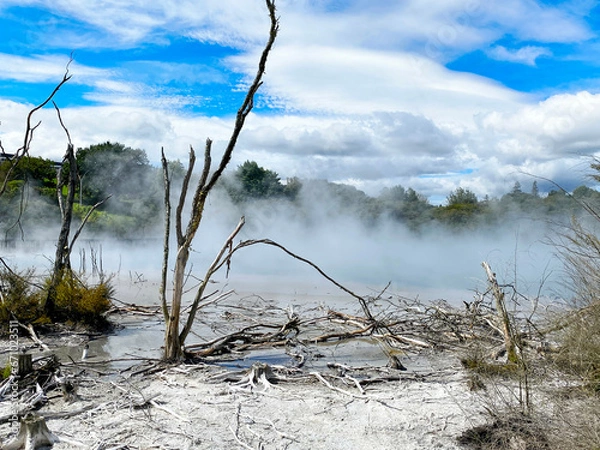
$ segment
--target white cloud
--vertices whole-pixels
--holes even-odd
[[[527,46],[516,49],[508,49],[503,46],[495,46],[486,51],[487,55],[496,60],[520,63],[532,66],[535,66],[537,58],[541,56],[551,56],[552,52],[547,48],[535,46]]]
[[[446,60],[460,52],[467,52],[491,43],[507,32],[525,40],[537,40],[543,42],[573,42],[591,37],[592,33],[583,19],[590,8],[573,11],[541,4],[532,0],[507,0],[501,3],[478,0],[449,0],[444,2],[429,0],[408,0],[400,2],[391,2],[387,0],[352,0],[345,2],[343,10],[327,10],[328,3],[296,0],[279,0],[277,4],[282,26],[280,42],[287,44],[350,46],[391,49],[405,48],[434,59]],[[2,7],[31,5],[48,9],[56,14],[58,22],[47,21],[41,29],[46,31],[46,44],[79,49],[80,45],[105,47],[109,46],[130,48],[144,42],[166,42],[170,33],[193,37],[202,41],[242,48],[259,45],[264,42],[268,21],[263,0],[204,0],[201,4],[188,0],[164,0],[149,2],[141,0],[22,0],[6,0]],[[80,24],[86,25],[88,29],[82,29]]]
[[[69,57],[62,55],[34,55],[26,57],[0,53],[0,66],[2,69],[0,72],[0,79],[20,81],[30,83],[59,82],[66,70],[69,62]],[[82,66],[75,62],[69,65],[69,71],[73,74],[84,77],[99,77],[104,71],[90,67]],[[77,83],[77,77],[72,81]]]
[[[169,34],[173,32],[180,36],[185,35],[209,42],[240,47],[263,41],[268,24],[264,2],[257,0],[240,2],[236,0],[204,0],[201,4],[188,0],[166,0],[150,2],[142,0],[52,0],[33,0],[15,1],[7,0],[0,7],[7,8],[11,6],[30,6],[39,7],[52,12],[56,16],[51,20],[44,19],[43,26],[39,32],[42,43],[63,48],[80,48],[84,45],[90,48],[100,47],[131,48],[141,43],[154,42],[167,42]]]
[[[593,6],[589,5],[587,10],[581,10],[577,16],[564,8],[541,4],[533,0],[508,0],[501,2],[486,2],[485,11],[486,19],[491,23],[496,23],[502,26],[506,31],[523,40],[534,40],[540,42],[566,43],[579,41],[591,38],[594,34],[584,20],[585,14],[591,10]]]
[[[513,156],[522,161],[532,158],[543,160],[576,155],[587,155],[597,152],[600,147],[600,131],[597,125],[600,120],[600,95],[583,91],[576,94],[564,94],[556,95],[534,105],[528,105],[511,114],[492,113],[481,118],[481,127],[484,132],[496,136],[497,147],[502,153]]]
[[[600,131],[596,125],[600,119],[600,96],[582,92],[576,95],[555,96],[536,105],[526,105],[508,115],[496,112],[481,116],[477,126],[469,129],[448,128],[422,116],[405,113],[374,113],[341,117],[289,115],[275,117],[251,114],[229,167],[233,168],[249,159],[277,172],[283,177],[324,178],[337,182],[353,180],[354,185],[376,195],[382,187],[399,184],[441,199],[458,186],[467,187],[482,197],[486,194],[496,196],[507,192],[518,179],[525,187],[530,179],[523,172],[555,179],[571,185],[582,184],[589,159],[600,147]],[[207,136],[214,140],[213,159],[218,159],[232,130],[233,118],[192,117],[153,108],[111,105],[106,107],[64,108],[62,114],[76,146],[80,147],[109,140],[145,150],[153,163],[158,164],[161,146],[170,159],[186,161],[190,144],[201,153]],[[32,154],[54,159],[61,158],[67,143],[53,111],[45,108],[34,119],[43,121],[32,144]],[[25,117],[30,106],[4,101],[0,106],[7,114],[0,128],[0,138],[8,153],[21,145]],[[473,169],[473,173],[463,173],[466,168]],[[439,174],[434,179],[425,174]]]
[[[280,0],[281,33],[268,62],[265,84],[261,88],[259,101],[283,107],[284,114],[251,115],[239,142],[231,167],[251,158],[283,175],[350,181],[374,194],[382,187],[400,184],[442,198],[459,185],[470,188],[481,196],[503,194],[524,171],[551,177],[569,177],[569,171],[600,146],[600,97],[586,92],[573,95],[557,95],[535,105],[532,98],[483,77],[447,69],[443,64],[463,53],[492,46],[492,57],[533,65],[538,57],[551,54],[543,42],[570,42],[587,39],[593,35],[582,18],[586,11],[570,12],[529,0],[507,0],[502,3],[479,0],[418,1],[358,0],[343,3],[343,11],[325,7],[330,4],[305,0]],[[208,101],[199,85],[225,81],[227,74],[201,65],[142,60],[104,69],[72,64],[73,82],[91,87],[84,97],[103,106],[63,109],[63,117],[78,147],[110,140],[145,149],[151,161],[158,163],[160,147],[164,146],[169,158],[187,159],[189,144],[202,152],[205,137],[213,138],[216,159],[231,131],[232,118],[191,117],[180,112],[183,107]],[[158,42],[166,44],[173,34],[242,49],[240,54],[226,61],[230,68],[249,77],[255,75],[258,52],[265,39],[268,24],[263,1],[207,0],[200,6],[189,1],[60,0],[19,3],[45,6],[59,16],[54,26],[42,27],[49,45],[130,48]],[[49,55],[26,57],[0,55],[1,79],[35,83],[59,80],[68,58]],[[52,110],[44,110],[37,116],[44,120],[33,142],[33,154],[58,159],[65,149],[65,138]],[[21,144],[24,119],[30,106],[0,100],[3,113],[0,135],[7,152]],[[526,39],[539,43],[512,50],[493,43],[503,36]],[[166,87],[172,81],[195,87],[190,93]],[[57,26],[78,22],[57,34]],[[436,178],[424,178],[423,174],[439,174]]]
[[[268,81],[263,88],[275,104],[282,104],[292,111],[350,114],[362,114],[380,111],[405,111],[437,120],[470,124],[474,114],[484,111],[498,110],[505,111],[525,100],[525,96],[502,86],[488,79],[471,74],[452,71],[433,61],[414,54],[399,52],[379,52],[348,48],[284,46],[279,45],[269,61]],[[231,64],[250,74],[255,69],[257,55],[244,55],[230,58]]]

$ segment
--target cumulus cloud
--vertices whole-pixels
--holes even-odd
[[[561,94],[553,96],[535,105],[528,105],[509,115],[494,112],[482,117],[480,123],[482,131],[496,135],[497,149],[504,153],[518,156],[522,161],[531,158],[544,160],[560,157],[570,157],[574,155],[592,154],[600,148],[600,133],[596,125],[600,119],[600,95],[584,91],[574,94]]]
[[[560,178],[598,148],[600,137],[597,126],[600,114],[599,96],[586,92],[554,95],[544,100],[510,89],[489,78],[448,69],[444,64],[470,51],[489,48],[488,57],[534,66],[537,58],[553,56],[548,43],[581,42],[594,36],[584,19],[589,9],[569,10],[529,0],[507,0],[501,3],[475,0],[427,1],[352,0],[347,2],[296,0],[280,0],[281,33],[268,63],[267,75],[256,105],[275,107],[277,112],[252,114],[241,137],[232,165],[252,159],[286,177],[295,176],[348,182],[371,193],[398,183],[432,196],[443,197],[457,186],[469,187],[479,195],[499,195],[525,172]],[[78,147],[110,140],[145,149],[153,162],[158,162],[161,145],[170,157],[186,160],[189,144],[202,150],[206,136],[214,139],[215,156],[230,136],[233,117],[190,116],[185,109],[212,102],[206,86],[253,78],[268,24],[263,1],[207,0],[200,6],[190,1],[55,0],[4,1],[0,6],[5,11],[12,5],[37,7],[52,12],[52,18],[36,31],[47,53],[25,57],[0,53],[0,79],[31,83],[49,83],[61,77],[68,57],[50,53],[67,46],[137,50],[183,38],[232,47],[237,51],[218,66],[195,62],[142,58],[104,63],[102,68],[73,63],[73,83],[86,87],[81,96],[96,106],[63,108],[63,116]],[[52,110],[38,113],[43,122],[33,143],[37,155],[58,159],[64,150],[65,137]],[[2,100],[1,140],[7,151],[21,144],[22,122],[30,106]],[[497,44],[500,39],[508,37],[512,47]]]

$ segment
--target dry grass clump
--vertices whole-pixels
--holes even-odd
[[[570,314],[567,319],[561,334],[561,343],[559,351],[554,359],[560,369],[581,377],[585,386],[596,392],[600,392],[600,299],[593,303]]]
[[[511,416],[510,414],[497,419],[491,423],[474,427],[464,432],[458,439],[459,443],[473,450],[504,450],[508,449],[523,450],[548,450],[551,448],[545,432],[541,426],[533,421],[530,417],[522,415]]]
[[[104,315],[111,307],[111,299],[114,289],[109,280],[103,280],[94,285],[90,285],[78,277],[71,271],[64,271],[55,291],[55,313],[58,321],[74,324],[83,324],[98,329],[103,329],[109,324]],[[20,272],[4,269],[0,273],[0,322],[3,327],[2,332],[7,333],[9,321],[15,319],[24,324],[50,324],[50,320],[45,314],[43,306],[48,294],[48,289],[52,280],[49,277],[43,285],[35,283],[35,275],[33,269]]]
[[[39,318],[41,314],[40,307],[41,291],[34,285],[34,274],[32,268],[21,272],[9,270],[5,268],[0,270],[0,323],[2,323],[3,332],[6,332],[10,320],[15,318],[21,322],[30,323]]]
[[[64,321],[68,321],[76,323],[82,323],[93,326],[96,328],[103,328],[107,323],[104,315],[111,307],[111,299],[114,289],[109,281],[104,280],[96,285],[89,286],[79,278],[71,271],[66,271],[62,276],[56,288],[55,295],[55,305],[58,317]]]

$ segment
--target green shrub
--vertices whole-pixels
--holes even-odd
[[[11,376],[12,372],[12,367],[10,359],[10,356],[2,371],[1,375],[2,379],[7,379]]]
[[[111,307],[111,298],[115,290],[109,280],[104,280],[95,285],[89,285],[76,276],[72,271],[65,271],[56,287],[54,295],[54,300],[56,319],[61,322],[81,323],[98,328],[103,328],[109,325],[104,315]],[[0,285],[2,289],[0,303],[0,323],[3,327],[2,332],[6,332],[10,320],[15,318],[22,323],[45,324],[51,323],[50,319],[44,314],[43,306],[48,296],[52,279],[48,278],[43,286],[35,283],[33,268],[22,272],[12,271],[5,268],[0,270]]]

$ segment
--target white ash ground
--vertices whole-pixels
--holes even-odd
[[[466,376],[455,360],[451,364],[445,359],[433,364],[432,376],[421,378],[407,375],[407,379],[366,386],[364,396],[355,386],[344,386],[345,393],[330,389],[309,374],[304,381],[281,382],[265,391],[261,385],[251,391],[237,389],[231,382],[215,381],[219,368],[184,366],[174,367],[157,374],[136,376],[129,379],[83,378],[78,389],[80,400],[67,405],[62,398],[54,398],[40,412],[73,410],[88,406],[92,409],[67,419],[48,419],[48,427],[62,441],[53,447],[57,450],[76,448],[189,449],[347,449],[461,449],[456,439],[464,430],[482,422],[481,410],[478,406],[477,396],[469,391]],[[8,424],[0,426],[0,432],[5,436],[9,432]],[[134,404],[152,399],[144,408],[136,408]]]

